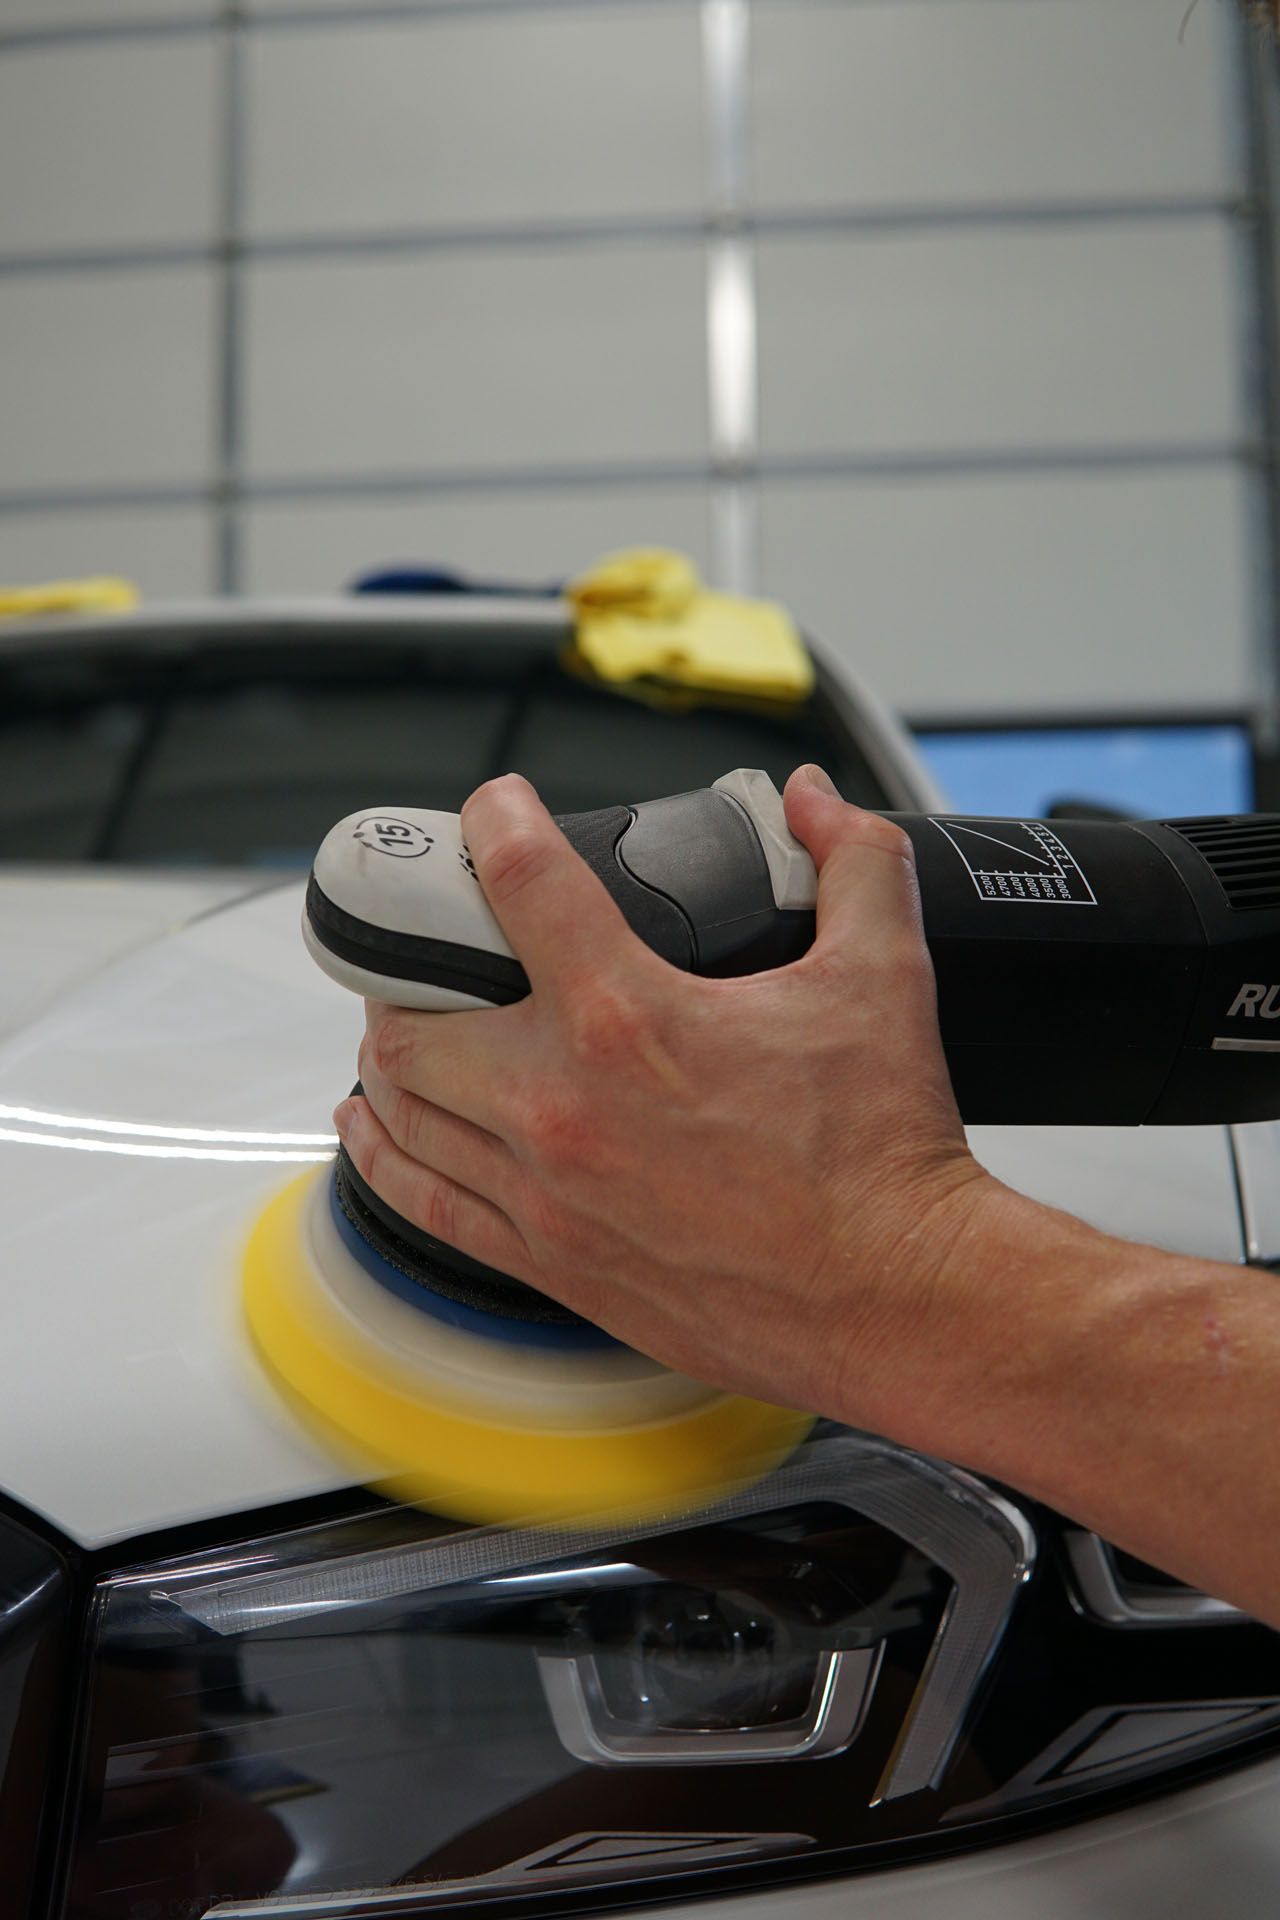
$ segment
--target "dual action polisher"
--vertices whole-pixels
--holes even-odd
[[[694,1505],[771,1468],[804,1437],[810,1417],[708,1389],[634,1353],[535,1290],[436,1241],[385,1204],[340,1149],[333,1169],[286,1190],[262,1216],[249,1247],[245,1291],[253,1335],[275,1377],[333,1440],[366,1464],[365,1476],[427,1506],[474,1521],[567,1523],[621,1513],[649,1516]],[[971,1123],[1082,1124],[1208,1123],[1280,1117],[1280,816],[1231,816],[1167,822],[1056,821],[894,814],[914,848],[944,1047],[962,1118]],[[765,772],[740,768],[705,790],[559,818],[560,827],[644,941],[675,967],[707,976],[735,976],[784,965],[814,940],[817,882],[812,860],[787,829],[781,797]],[[455,814],[393,807],[354,814],[333,828],[316,854],[302,926],[310,954],[336,982],[361,995],[428,1012],[502,1006],[526,995],[529,981],[484,898]]]

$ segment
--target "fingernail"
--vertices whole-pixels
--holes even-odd
[[[333,1116],[333,1124],[340,1138],[344,1141],[348,1138],[353,1126],[355,1118],[355,1111],[351,1101],[342,1101],[335,1110]]]
[[[833,797],[839,797],[837,788],[823,769],[817,765],[809,764],[803,770],[804,776],[810,785],[819,791]]]

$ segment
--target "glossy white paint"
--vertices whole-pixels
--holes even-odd
[[[113,866],[75,868],[23,866],[0,871],[0,1036],[10,1032],[121,953],[146,946],[152,939],[221,903],[262,888],[263,878],[243,873],[153,876]]]
[[[1231,1129],[1244,1221],[1246,1247],[1250,1260],[1273,1262],[1280,1259],[1280,1122],[1269,1121],[1238,1125]]]
[[[244,1340],[238,1309],[239,1250],[258,1209],[280,1184],[326,1153],[331,1107],[353,1078],[361,1007],[308,960],[299,932],[302,885],[294,881],[212,913],[107,965],[0,1043],[0,1188],[5,1210],[4,1394],[0,1396],[0,1477],[6,1490],[91,1546],[181,1522],[265,1505],[344,1484],[345,1472],[317,1451],[268,1389]],[[1099,1133],[1079,1129],[976,1133],[980,1155],[1015,1184],[1115,1229],[1229,1259],[1240,1258],[1240,1232],[1224,1135],[1220,1130]]]
[[[362,1010],[308,962],[298,932],[302,887],[294,882],[204,919],[109,967],[0,1046],[0,1183],[6,1219],[5,1392],[0,1398],[0,1470],[6,1490],[91,1546],[176,1522],[259,1505],[342,1485],[348,1475],[313,1448],[260,1377],[242,1332],[237,1289],[240,1248],[251,1221],[274,1189],[329,1153],[331,1106],[352,1080]],[[265,1134],[308,1135],[310,1140],[246,1138]],[[241,1138],[191,1139],[193,1129]]]
[[[1237,1774],[1051,1835],[944,1861],[698,1904],[699,1920],[756,1920],[766,1902],[770,1920],[1258,1920],[1275,1912],[1280,1875],[1280,1760],[1272,1759]],[[650,1909],[650,1920],[678,1920],[683,1908]]]

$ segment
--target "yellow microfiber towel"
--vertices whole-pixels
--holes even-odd
[[[565,592],[576,613],[576,637],[569,664],[583,666],[598,679],[621,688],[636,682],[713,697],[719,694],[790,704],[806,701],[814,685],[814,666],[799,634],[786,612],[776,604],[707,590],[687,557],[661,549],[628,549],[609,556],[568,584]]]
[[[129,581],[113,576],[97,576],[78,580],[66,580],[11,587],[0,586],[0,618],[22,618],[47,614],[126,611],[135,607],[139,600],[138,589]]]

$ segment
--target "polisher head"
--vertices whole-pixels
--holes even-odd
[[[640,1355],[521,1283],[440,1246],[386,1208],[345,1158],[290,1184],[269,1203],[252,1230],[244,1260],[244,1299],[252,1337],[272,1377],[314,1432],[369,1484],[435,1511],[474,1523],[572,1525],[621,1516],[647,1520],[701,1506],[773,1469],[805,1438],[812,1417],[704,1387]]]

